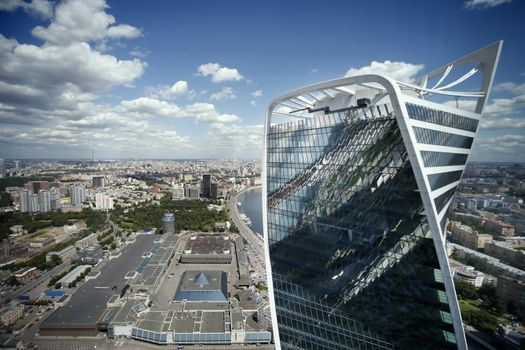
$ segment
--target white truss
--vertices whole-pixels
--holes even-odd
[[[500,41],[468,55],[425,75],[413,83],[400,82],[387,77],[373,74],[349,77],[320,83],[293,91],[273,100],[268,109],[265,124],[266,136],[269,134],[273,116],[286,117],[290,121],[297,119],[310,119],[323,112],[321,108],[328,107],[332,110],[349,107],[355,105],[358,93],[365,87],[371,95],[372,107],[385,99],[389,99],[393,109],[405,144],[427,216],[448,297],[458,348],[467,349],[466,341],[445,247],[445,233],[440,224],[441,220],[446,213],[452,198],[441,208],[437,208],[435,201],[440,195],[457,187],[459,179],[442,187],[432,190],[428,176],[463,171],[466,164],[438,167],[425,167],[421,151],[445,152],[469,155],[471,148],[425,144],[417,142],[414,127],[443,132],[452,135],[475,137],[478,129],[471,131],[410,118],[407,108],[407,103],[447,113],[479,122],[491,89],[502,45]],[[263,174],[263,217],[265,248],[265,256],[274,335],[277,348],[280,349],[280,345],[271,270],[267,217],[266,153],[267,145],[267,136],[264,141]],[[453,97],[456,101],[461,98],[475,99],[476,105],[474,112],[445,104],[429,101],[431,96]],[[481,74],[481,85],[478,91],[459,91],[455,89],[476,74]],[[453,81],[443,84],[454,70],[464,66],[475,66],[466,73]],[[427,87],[428,82],[434,79],[438,80],[431,88]],[[318,109],[314,113],[310,109]],[[448,89],[455,88],[454,92]]]

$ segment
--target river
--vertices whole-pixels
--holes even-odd
[[[249,217],[252,222],[252,230],[261,236],[263,233],[262,204],[262,190],[261,186],[256,188],[245,192],[239,195],[238,200],[241,204],[239,211]]]

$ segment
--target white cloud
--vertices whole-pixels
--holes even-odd
[[[211,100],[222,101],[236,98],[233,88],[229,87],[223,87],[220,92],[213,93],[210,97]]]
[[[185,115],[181,113],[181,109],[177,105],[156,99],[148,97],[142,97],[132,100],[126,100],[121,102],[119,107],[119,111],[134,114],[140,116],[150,116],[173,117],[184,117]]]
[[[95,98],[97,94],[108,90],[116,86],[131,84],[143,74],[146,64],[138,59],[128,60],[119,60],[114,56],[102,54],[93,50],[87,43],[73,43],[67,46],[46,45],[39,47],[34,45],[20,44],[15,40],[9,39],[0,34],[0,80],[3,84],[0,88],[0,100],[3,104],[36,107],[45,109],[70,107],[76,103]]]
[[[496,92],[509,92],[517,95],[520,94],[524,94],[525,96],[525,84],[517,84],[513,82],[506,82],[498,84],[492,89]]]
[[[38,16],[42,18],[46,19],[51,17],[53,13],[53,6],[52,2],[45,0],[33,0],[29,2],[22,0],[2,0],[0,3],[0,10],[9,12],[17,10],[19,8],[21,8],[29,14]]]
[[[257,90],[255,91],[254,91],[250,93],[252,95],[250,96],[257,97],[263,96],[262,95],[262,90]]]
[[[221,114],[213,104],[200,102],[181,107],[171,103],[148,97],[141,97],[134,100],[130,100],[122,101],[116,110],[120,113],[126,113],[138,117],[160,117],[183,118],[193,118],[197,121],[201,122],[220,123],[228,123],[240,121],[240,117],[232,114]]]
[[[320,70],[318,68],[314,68],[310,70],[310,74],[314,74],[318,72]]]
[[[32,31],[33,35],[49,43],[55,44],[66,45],[75,42],[80,42],[101,41],[107,38],[134,38],[140,36],[141,32],[138,28],[125,24],[119,24],[115,25],[115,17],[105,12],[107,6],[105,0],[91,0],[87,1],[77,0],[67,0],[57,5],[55,9],[55,15],[50,25],[46,28],[39,26],[35,27]]]
[[[525,149],[525,135],[509,134],[504,135],[488,136],[479,137],[475,144],[473,151],[473,157],[484,159],[485,154],[490,154],[495,160],[498,155],[507,158],[498,158],[501,159],[511,159],[514,161],[524,161]]]
[[[187,94],[194,95],[195,93],[192,89],[190,92],[187,81],[180,80],[170,86],[166,85],[162,85],[150,87],[146,87],[146,95],[149,97],[165,99],[174,99]]]
[[[221,123],[227,123],[236,122],[242,120],[238,116],[231,114],[220,114],[216,109],[214,105],[209,103],[195,103],[185,107],[183,112],[188,116],[192,116],[198,121],[204,122]]]
[[[244,78],[237,69],[233,68],[224,67],[217,63],[209,63],[198,66],[198,75],[206,77],[207,76],[211,76],[212,82],[217,83],[227,81],[239,81]]]
[[[473,9],[482,9],[495,7],[504,4],[509,3],[513,0],[466,0],[464,4],[465,8],[472,10]]]
[[[415,64],[397,61],[387,60],[383,62],[372,61],[370,65],[357,68],[350,68],[345,75],[345,77],[368,74],[378,74],[387,76],[396,80],[408,82],[412,81],[415,77],[414,76],[420,72],[425,66],[421,64]]]
[[[257,104],[255,100],[251,100],[250,103],[251,106],[256,107],[257,105]]]

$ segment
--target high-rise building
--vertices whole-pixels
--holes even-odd
[[[32,213],[39,212],[40,210],[39,194],[32,194],[30,195],[29,196],[29,212]]]
[[[60,192],[60,188],[58,187],[51,187],[50,190],[50,200],[51,210],[57,210],[61,208],[61,204],[60,199],[61,197]]]
[[[94,176],[92,179],[92,184],[94,188],[100,188],[105,186],[105,177],[103,176]]]
[[[95,205],[96,209],[103,210],[108,210],[113,209],[114,204],[113,199],[112,197],[106,194],[102,193],[97,193],[95,196]]]
[[[218,195],[218,184],[216,183],[211,183],[210,188],[210,198],[213,199],[217,199]]]
[[[174,233],[175,231],[175,217],[173,213],[166,212],[163,217],[162,219],[163,229],[163,233],[165,234]]]
[[[29,200],[30,192],[28,189],[24,188],[25,189],[20,189],[18,190],[18,194],[20,205],[20,211],[24,213],[29,212],[29,205],[30,207]]]
[[[51,200],[50,191],[46,190],[40,190],[38,194],[39,202],[39,207],[41,212],[46,212],[51,211]]]
[[[445,232],[446,214],[466,164],[482,113],[490,91],[502,43],[496,43],[432,72],[413,82],[401,82],[385,76],[372,74],[348,77],[314,85],[285,94],[271,102],[266,119],[265,136],[263,210],[270,304],[276,345],[278,349],[467,349],[456,295],[445,250]],[[479,91],[473,90],[474,83],[480,83]],[[462,107],[474,106],[472,111]]]
[[[185,191],[184,184],[174,184],[172,190],[172,199],[175,200],[180,200],[185,198]]]
[[[6,170],[5,161],[4,159],[0,159],[0,178],[1,178],[6,176]]]
[[[82,203],[86,200],[85,189],[83,185],[79,184],[71,184],[69,188],[70,202],[72,205],[77,206],[82,205]]]
[[[203,174],[201,184],[201,196],[206,198],[210,198],[211,196],[211,175],[209,174]]]

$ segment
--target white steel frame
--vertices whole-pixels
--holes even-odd
[[[397,81],[385,76],[371,74],[342,78],[312,85],[285,94],[273,100],[269,106],[266,113],[263,165],[263,194],[262,199],[266,270],[274,339],[277,349],[281,349],[278,328],[271,269],[267,220],[267,175],[266,171],[267,143],[273,116],[286,117],[293,119],[310,119],[317,115],[306,110],[298,111],[293,110],[309,108],[317,108],[348,100],[356,94],[357,89],[372,89],[377,92],[372,100],[372,107],[384,98],[389,97],[406,147],[427,216],[444,282],[449,302],[458,349],[467,349],[466,341],[460,312],[450,270],[445,244],[446,238],[440,223],[450,204],[451,200],[438,213],[434,203],[436,197],[459,184],[459,180],[435,191],[431,190],[427,175],[435,173],[463,170],[466,165],[426,168],[420,154],[420,150],[445,151],[470,155],[471,148],[458,148],[421,144],[417,142],[413,130],[413,126],[421,126],[427,129],[442,131],[452,134],[475,137],[478,132],[470,132],[409,118],[405,103],[412,103],[422,106],[451,113],[480,121],[485,106],[491,89],[503,42],[499,41],[491,45],[472,53],[426,75],[412,83]],[[428,100],[433,96],[443,96],[458,99],[476,99],[475,111],[471,111]],[[447,89],[456,87],[478,73],[482,74],[480,91],[451,91]],[[442,85],[453,70],[466,65],[474,65],[472,69],[452,82]],[[428,81],[434,78],[439,80],[431,88],[427,87]],[[337,105],[337,108],[350,107]]]

